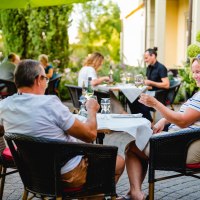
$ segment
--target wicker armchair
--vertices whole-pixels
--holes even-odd
[[[25,188],[23,199],[27,199],[29,192],[42,198],[48,197],[68,199],[79,198],[101,194],[109,196],[114,200],[116,196],[115,185],[115,170],[117,151],[117,147],[80,143],[69,143],[43,138],[37,138],[14,133],[6,133],[5,138],[10,148],[19,171],[23,183]],[[67,161],[77,155],[83,155],[87,156],[89,163],[86,184],[81,188],[64,188],[60,178],[60,169]],[[17,149],[13,148],[16,144]]]
[[[59,98],[59,93],[58,88],[60,81],[62,77],[62,75],[60,74],[56,74],[56,76],[52,79],[49,80],[48,86],[45,92],[45,94],[57,95]]]
[[[74,113],[77,113],[80,108],[80,104],[79,99],[82,93],[82,88],[78,86],[65,84],[65,85],[67,88],[69,92],[70,96],[71,99],[74,107]],[[97,97],[97,100],[100,105],[101,99],[102,98],[109,98],[110,96],[109,92],[96,90],[94,91],[94,95],[98,96]],[[102,108],[100,108],[99,113],[101,109]]]
[[[179,80],[175,81],[171,81],[170,84],[170,88],[168,89],[162,89],[155,91],[155,98],[160,102],[166,106],[170,105],[171,109],[174,110],[174,108],[173,104],[176,96],[180,87],[181,83],[181,81]],[[156,111],[153,107],[151,110],[153,113],[153,121],[155,122],[156,115]]]
[[[158,135],[151,137],[150,142],[149,168],[149,175],[148,179],[149,183],[149,199],[152,200],[154,199],[154,184],[155,182],[167,179],[174,178],[181,176],[191,176],[196,178],[200,178],[200,176],[194,174],[200,172],[200,163],[192,164],[186,164],[187,151],[190,144],[195,141],[200,139],[200,128],[195,130],[184,130],[172,133],[165,135]],[[174,171],[178,173],[178,174],[173,175],[159,178],[155,178],[155,170]]]
[[[66,86],[69,92],[70,97],[73,105],[74,109],[73,113],[78,113],[78,111],[80,108],[80,104],[79,99],[82,93],[82,88],[78,86],[65,84],[65,88]]]

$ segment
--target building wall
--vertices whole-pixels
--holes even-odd
[[[178,28],[177,30],[178,22],[178,1],[176,0],[167,0],[166,5],[166,26],[165,45],[165,63],[166,67],[170,68],[173,67],[176,62],[177,58],[177,36]]]
[[[188,23],[189,5],[189,1],[187,0],[177,0],[178,2],[178,8],[179,6],[178,13],[178,25],[177,42],[177,58],[175,62],[176,66],[177,65],[183,66],[183,63],[186,61],[187,57],[186,53],[187,49],[187,39],[188,33],[187,29]]]
[[[147,23],[146,21],[147,25],[146,24],[147,31],[146,31],[147,33],[147,38],[146,49],[151,48],[155,47],[154,46],[154,34],[155,22],[154,18],[155,20],[155,1],[153,0],[148,0],[147,3],[147,10],[146,8],[147,14]]]

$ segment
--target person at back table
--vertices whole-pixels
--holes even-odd
[[[54,70],[52,65],[49,64],[49,60],[47,55],[46,54],[42,54],[40,55],[39,56],[39,60],[42,66],[44,67],[46,75],[49,79],[53,79],[55,76]]]
[[[39,62],[32,60],[25,60],[20,62],[16,69],[14,77],[15,77],[15,83],[18,90],[18,94],[15,94],[1,101],[0,102],[0,131],[4,128],[5,132],[14,132],[37,137],[41,137],[53,139],[57,139],[68,142],[78,142],[78,139],[84,142],[89,143],[93,142],[97,136],[97,127],[96,114],[99,108],[99,105],[95,99],[91,99],[86,102],[86,106],[88,113],[88,117],[85,123],[78,120],[60,100],[56,95],[43,95],[47,86],[47,79],[44,69]],[[61,169],[62,178],[68,187],[78,187],[84,184],[86,180],[87,166],[87,159],[80,156],[76,156],[66,163]],[[118,155],[116,166],[116,182],[117,182],[124,169],[124,159]]]
[[[83,66],[79,72],[78,79],[78,86],[83,87],[83,81],[86,87],[87,87],[88,82],[88,78],[90,77],[92,78],[91,85],[94,86],[98,85],[105,81],[105,82],[109,82],[109,77],[107,76],[102,77],[98,77],[97,75],[98,69],[99,71],[103,63],[104,59],[103,55],[97,52],[95,52],[93,53],[88,55],[88,57],[84,60],[83,65]]]
[[[149,90],[154,91],[155,91],[159,89],[169,89],[170,83],[168,78],[167,69],[164,65],[157,61],[157,47],[147,49],[144,54],[144,60],[148,65],[146,73],[147,78],[144,82],[144,84],[148,86]],[[131,112],[132,113],[141,113],[144,115],[142,116],[146,118],[150,121],[153,122],[153,120],[150,112],[150,108],[138,102],[138,99],[137,99],[132,103],[128,102]]]
[[[14,81],[14,71],[16,67],[16,66],[20,61],[20,57],[14,53],[10,53],[8,56],[7,61],[6,61],[2,63],[1,62],[0,69],[0,79],[8,80],[10,81]]]
[[[92,86],[96,86],[102,83],[103,82],[109,82],[109,80],[110,80],[108,76],[98,77],[97,74],[98,70],[100,70],[104,60],[104,56],[98,52],[94,52],[94,53],[88,55],[88,57],[84,60],[83,65],[83,66],[79,72],[78,77],[78,86],[82,87],[84,82],[85,87],[89,86],[88,85],[88,78],[91,77],[92,79],[91,84]],[[123,107],[112,92],[110,92],[111,106],[111,112],[114,113],[126,113]]]

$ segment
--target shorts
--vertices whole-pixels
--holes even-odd
[[[69,187],[74,188],[82,186],[86,183],[87,170],[88,166],[88,159],[84,157],[76,167],[72,170],[66,173],[61,175],[61,178],[64,185],[64,187]]]

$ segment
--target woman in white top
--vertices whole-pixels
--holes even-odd
[[[109,80],[110,80],[108,76],[101,77],[97,77],[97,72],[101,67],[103,63],[104,59],[103,55],[97,52],[95,52],[91,54],[84,60],[83,65],[83,66],[80,71],[78,77],[78,86],[83,87],[83,81],[86,88],[88,85],[88,77],[91,77],[92,79],[91,84],[92,86],[96,86],[100,84],[105,81],[105,82],[109,82]],[[123,107],[112,92],[110,92],[111,106],[111,112],[113,113],[117,113],[121,114],[122,113],[126,113]]]
[[[87,88],[88,81],[88,77],[91,77],[92,79],[91,83],[93,87],[97,85],[100,84],[105,81],[107,82],[109,81],[109,77],[108,76],[100,77],[98,79],[97,75],[97,71],[101,68],[101,66],[103,63],[104,59],[103,55],[97,52],[94,52],[87,57],[83,63],[83,67],[81,69],[79,73],[78,80],[78,86],[83,87],[83,81],[85,85]]]

